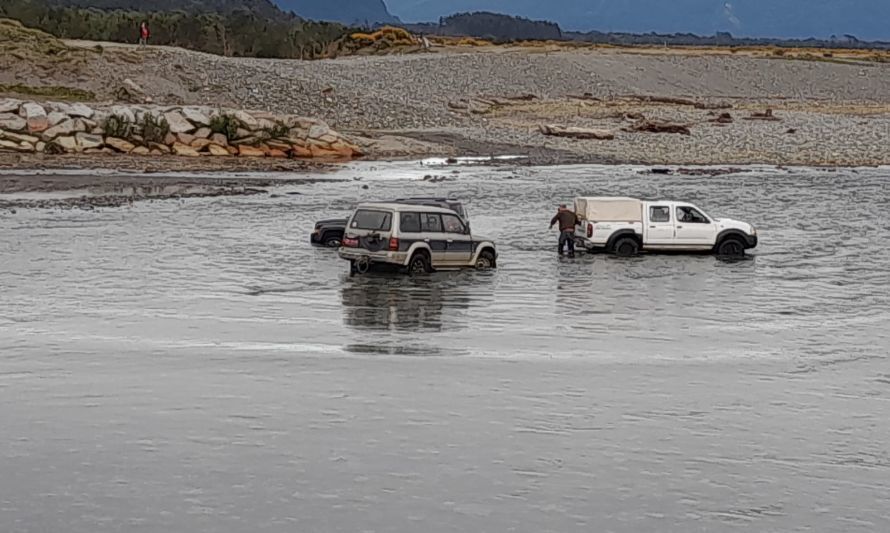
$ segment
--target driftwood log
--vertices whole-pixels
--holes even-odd
[[[675,123],[659,120],[644,119],[636,122],[625,129],[625,131],[634,132],[665,133],[670,133],[688,135],[692,135],[688,125],[684,124]]]
[[[612,140],[615,136],[613,132],[607,130],[572,127],[567,127],[555,125],[540,125],[539,129],[543,135],[579,139],[608,140]]]

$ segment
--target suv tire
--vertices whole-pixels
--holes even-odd
[[[407,271],[409,275],[426,274],[431,272],[430,258],[428,253],[424,251],[418,251],[413,254],[408,264]]]
[[[497,268],[496,259],[493,253],[489,250],[485,250],[480,253],[477,259],[474,267],[478,270],[485,270]]]
[[[332,248],[340,247],[342,238],[342,234],[336,233],[328,233],[323,236],[322,242],[323,246],[327,247]]]

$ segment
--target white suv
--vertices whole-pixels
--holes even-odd
[[[410,273],[421,273],[441,269],[473,268],[482,269],[496,268],[497,252],[493,241],[473,235],[460,216],[454,211],[434,206],[393,203],[365,203],[359,205],[348,220],[339,251],[340,257],[350,261],[350,274],[367,272],[373,265],[387,265],[400,268]]]

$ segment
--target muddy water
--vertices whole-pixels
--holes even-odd
[[[332,177],[349,180],[281,187],[270,196],[157,202],[95,212],[20,211],[0,217],[0,531],[685,531],[762,530],[875,531],[890,529],[890,362],[890,240],[888,170],[780,170],[761,168],[718,177],[642,175],[634,168],[425,167],[401,164],[351,167]],[[358,199],[449,193],[466,199],[474,231],[497,239],[501,256],[498,272],[437,273],[421,280],[379,275],[348,279],[345,265],[329,250],[309,248],[307,234],[316,218],[345,214]],[[712,215],[739,218],[757,225],[762,244],[748,260],[728,264],[708,256],[648,256],[625,261],[598,255],[559,260],[548,224],[554,205],[578,194],[682,198],[696,203]],[[421,179],[426,173],[448,178],[435,184]]]

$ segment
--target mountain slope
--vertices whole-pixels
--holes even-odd
[[[313,20],[340,22],[346,24],[372,25],[376,23],[392,23],[398,20],[388,12],[383,0],[274,0],[282,10],[295,12],[299,16]]]
[[[890,39],[890,25],[885,24],[890,17],[890,2],[883,0],[674,0],[554,0],[547,2],[535,0],[407,0],[387,0],[391,12],[405,21],[433,21],[456,12],[489,11],[558,22],[564,30],[621,31],[643,33],[655,31],[664,33],[685,32],[712,34],[718,31],[727,31],[739,36],[806,38],[848,34],[871,40]]]

